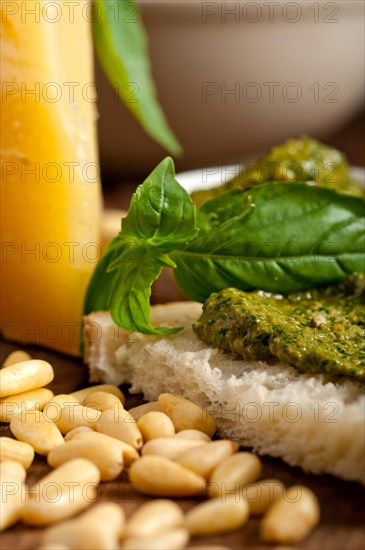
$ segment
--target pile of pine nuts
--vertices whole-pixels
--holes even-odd
[[[159,400],[127,411],[123,394],[118,387],[105,384],[86,388],[67,395],[55,395],[44,387],[52,381],[54,374],[51,365],[45,361],[32,359],[24,352],[19,351],[9,355],[0,371],[0,421],[10,423],[10,429],[15,438],[0,437],[0,531],[4,530],[20,520],[31,526],[49,526],[44,532],[41,549],[86,549],[161,550],[186,548],[191,538],[217,535],[240,529],[251,515],[261,516],[260,533],[264,541],[285,544],[296,543],[306,537],[319,521],[319,508],[315,495],[305,486],[293,486],[287,489],[278,479],[261,479],[262,467],[260,459],[253,453],[239,451],[237,443],[230,440],[212,440],[216,427],[214,419],[199,406],[182,397],[167,393],[160,395]],[[159,498],[144,504],[127,520],[121,506],[113,502],[95,504],[98,483],[116,479],[125,468],[135,489],[144,494]],[[45,456],[49,465],[55,469],[29,489],[26,484],[26,471],[32,464],[35,453]],[[170,497],[207,497],[186,513]],[[69,518],[90,507],[74,519]]]

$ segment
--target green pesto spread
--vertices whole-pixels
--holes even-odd
[[[334,188],[341,192],[356,195],[362,195],[363,191],[356,181],[351,178],[348,164],[344,155],[339,151],[331,147],[324,145],[313,139],[303,137],[299,139],[291,139],[280,145],[273,148],[265,155],[246,165],[236,177],[219,187],[211,189],[203,190],[192,193],[192,199],[199,206],[223,192],[235,187],[250,188],[256,185],[270,181],[282,182],[287,181],[311,181],[320,186]]]
[[[212,294],[205,302],[201,318],[194,324],[194,331],[206,343],[241,356],[246,360],[262,360],[270,362],[278,359],[302,372],[322,373],[331,377],[342,376],[365,383],[365,276],[358,274],[353,274],[337,285],[284,296],[265,293],[261,291],[249,293],[230,288]]]

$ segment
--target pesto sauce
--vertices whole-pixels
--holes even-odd
[[[302,182],[311,181],[320,186],[333,188],[341,192],[359,196],[363,195],[363,191],[356,181],[351,178],[347,161],[344,155],[334,148],[324,145],[313,139],[303,137],[299,139],[291,139],[282,144],[271,149],[265,155],[250,163],[234,178],[221,186],[216,188],[198,191],[192,194],[192,199],[199,206],[223,192],[236,187],[247,189],[259,184],[270,181],[281,182],[285,181],[292,182]]]
[[[353,274],[337,285],[284,296],[265,293],[261,291],[249,293],[230,288],[212,294],[205,302],[201,318],[194,324],[194,331],[206,343],[241,356],[247,360],[257,360],[272,361],[277,359],[296,368],[300,372],[320,373],[336,377],[341,376],[365,383],[365,276],[358,274]]]

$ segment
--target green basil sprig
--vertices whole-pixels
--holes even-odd
[[[164,266],[173,267],[178,285],[189,298],[203,302],[211,293],[229,287],[245,290],[261,289],[265,291],[284,293],[334,283],[350,273],[365,271],[365,204],[362,198],[339,194],[334,190],[303,183],[265,183],[248,190],[232,189],[205,203],[200,209],[196,209],[188,194],[175,180],[173,161],[167,157],[151,174],[133,195],[127,218],[123,219],[121,232],[111,243],[96,269],[88,289],[85,305],[85,313],[108,308],[115,322],[125,328],[149,334],[168,334],[176,332],[179,328],[153,327],[150,321],[150,303],[151,284],[159,275]]]
[[[150,303],[151,285],[159,276],[163,267],[177,267],[169,255],[173,250],[185,247],[193,239],[197,232],[196,221],[196,208],[186,191],[176,182],[174,175],[174,165],[171,158],[167,157],[153,171],[143,184],[138,187],[132,198],[127,217],[122,220],[121,232],[112,240],[95,270],[87,291],[84,309],[86,314],[92,311],[109,309],[113,319],[119,326],[148,334],[169,334],[177,332],[180,328],[152,327],[150,321]]]
[[[93,36],[97,54],[108,79],[115,88],[121,100],[136,118],[147,133],[168,151],[176,156],[181,152],[181,147],[174,135],[158,102],[150,67],[147,46],[147,42],[137,5],[133,0],[94,0]]]

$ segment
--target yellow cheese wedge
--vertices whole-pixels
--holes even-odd
[[[47,2],[14,0],[0,5],[1,55],[0,179],[1,184],[1,330],[7,338],[25,343],[36,343],[71,354],[78,354],[82,305],[86,287],[101,251],[99,242],[101,199],[95,129],[96,113],[93,80],[92,43],[90,26],[91,14],[89,2]]]

